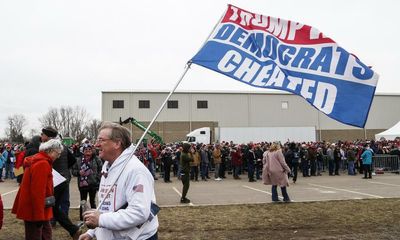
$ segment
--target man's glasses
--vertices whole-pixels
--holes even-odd
[[[104,142],[109,140],[113,140],[112,139],[108,139],[98,138],[97,140],[96,138],[96,143],[102,144]]]

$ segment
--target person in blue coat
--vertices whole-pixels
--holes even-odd
[[[367,145],[365,150],[364,151],[361,156],[363,164],[364,174],[364,175],[363,179],[367,179],[367,171],[368,173],[368,178],[371,179],[372,177],[372,162],[373,150],[369,147],[371,146]]]
[[[4,182],[3,178],[2,180],[3,172],[3,168],[5,167],[5,163],[6,161],[3,156],[4,155],[0,154],[0,182]]]
[[[14,179],[14,171],[15,155],[11,145],[12,144],[8,144],[7,143],[6,148],[2,154],[2,155],[5,160],[5,169],[6,171],[5,176],[6,180],[8,178]]]

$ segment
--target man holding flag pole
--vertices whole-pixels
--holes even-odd
[[[119,124],[104,122],[100,128],[98,137],[96,142],[96,146],[99,150],[99,157],[106,161],[103,166],[101,180],[98,193],[100,204],[97,210],[89,210],[83,213],[84,224],[91,230],[80,236],[80,240],[87,240],[95,237],[99,240],[104,239],[146,239],[153,240],[157,239],[158,218],[157,217],[158,208],[155,204],[154,179],[150,172],[134,154],[135,148],[131,143],[131,136],[129,130]]]

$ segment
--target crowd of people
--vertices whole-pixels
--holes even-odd
[[[289,176],[295,184],[297,180],[298,172],[304,177],[319,176],[325,171],[331,176],[343,174],[353,175],[365,173],[364,166],[362,154],[367,150],[373,154],[388,154],[400,156],[400,140],[392,141],[370,141],[339,141],[334,143],[326,142],[288,142],[280,145],[287,165],[288,165],[292,172]],[[232,174],[234,179],[240,179],[243,174],[247,173],[248,182],[253,182],[261,179],[263,154],[269,149],[272,143],[263,142],[259,143],[237,144],[230,142],[224,142],[213,144],[192,144],[192,150],[193,162],[190,163],[190,180],[195,181],[206,181],[211,179],[210,172],[213,172],[213,177],[217,182],[227,177],[227,173]],[[180,178],[181,165],[179,160],[183,149],[183,145],[178,143],[161,145],[156,143],[148,143],[139,147],[136,154],[141,161],[148,167],[155,180],[158,180],[157,171],[166,183],[171,182],[170,174],[172,171],[174,177]],[[364,161],[368,163],[367,165],[371,165],[370,161]]]
[[[67,147],[61,144],[57,130],[52,127],[44,127],[40,136],[36,136],[24,144],[0,143],[0,181],[16,179],[20,186],[13,208],[13,213],[25,221],[26,239],[33,239],[32,236],[40,236],[44,239],[51,239],[51,226],[58,222],[70,235],[73,239],[91,239],[95,236],[117,236],[119,231],[91,230],[83,235],[78,225],[72,223],[68,216],[69,206],[69,184],[72,177],[76,177],[81,200],[86,201],[89,196],[90,209],[96,209],[96,195],[99,191],[99,200],[104,202],[99,211],[85,211],[81,205],[80,214],[81,220],[88,226],[95,229],[100,226],[113,229],[117,226],[114,219],[126,215],[116,214],[119,210],[129,209],[130,214],[140,208],[140,214],[147,216],[151,202],[155,200],[154,189],[154,180],[161,178],[164,183],[172,183],[172,176],[181,181],[183,186],[180,202],[184,204],[191,203],[187,196],[191,181],[222,181],[230,175],[237,180],[245,178],[250,182],[261,180],[265,184],[272,185],[272,202],[279,202],[277,190],[278,185],[283,193],[283,201],[291,202],[286,189],[290,179],[295,184],[300,173],[303,177],[320,176],[325,173],[330,176],[364,174],[364,178],[372,178],[372,156],[376,154],[388,154],[400,156],[400,140],[390,141],[339,141],[334,143],[324,142],[287,142],[282,144],[278,142],[271,143],[265,142],[258,143],[236,144],[232,142],[224,142],[212,144],[200,144],[178,143],[161,144],[154,142],[142,143],[134,151],[129,131],[117,124],[106,124],[100,129],[100,133],[96,140],[89,140]],[[123,181],[116,188],[126,186],[129,182],[130,190],[120,196],[118,201],[110,199],[109,194],[115,194],[116,189],[109,189],[113,185],[110,179],[115,177],[117,169],[124,169],[126,164],[136,175],[125,174],[121,180],[117,176],[116,181]],[[157,221],[153,221],[149,226],[139,232],[151,239],[157,239]],[[52,168],[66,180],[56,184],[50,179]],[[27,201],[31,189],[43,189],[34,198],[34,205]],[[143,201],[133,200],[131,195],[142,196],[145,188],[153,190],[146,192],[145,198],[139,197]],[[100,219],[100,212],[110,213],[105,221]],[[31,209],[31,215],[26,215],[28,205],[34,206],[35,211]],[[31,182],[34,176],[42,181]],[[127,159],[138,158],[131,164]],[[148,220],[140,218],[137,223]],[[128,219],[125,227],[132,223]],[[127,155],[129,151],[133,155]],[[41,204],[41,208],[36,207]]]
[[[349,175],[354,175],[364,172],[362,158],[362,153],[368,148],[374,154],[387,154],[400,156],[400,140],[390,141],[375,141],[339,141],[335,143],[323,142],[287,142],[281,145],[285,160],[292,172],[289,176],[295,184],[299,172],[303,177],[318,176],[325,172],[333,176],[345,172]],[[234,179],[241,179],[246,172],[249,182],[260,180],[263,166],[263,155],[269,148],[272,143],[264,142],[259,143],[237,144],[230,142],[211,144],[191,144],[191,153],[193,160],[190,164],[189,176],[191,181],[209,181],[212,171],[214,180],[219,181],[227,177],[227,173],[232,174]],[[183,150],[183,143],[177,143],[161,144],[150,142],[138,147],[135,154],[147,167],[156,181],[160,176],[166,184],[171,182],[171,174],[180,179],[181,170],[180,157]],[[23,174],[22,168],[24,158],[37,152],[42,138],[36,135],[29,143],[21,144],[0,143],[0,183],[6,179],[16,179],[20,184]],[[70,168],[63,166],[69,170],[64,174],[69,179],[71,173],[79,178],[79,187],[85,189],[87,182],[80,179],[89,179],[90,184],[99,181],[100,176],[97,172],[95,177],[88,176],[80,177],[79,172],[83,169],[88,169],[89,164],[85,164],[93,155],[95,167],[99,173],[103,161],[98,158],[98,151],[95,147],[93,141],[87,140],[80,144],[75,144],[69,147],[68,152],[72,153],[74,158],[69,160]],[[83,195],[93,196],[93,191],[84,192]],[[83,159],[83,164],[77,160]]]
[[[400,156],[400,140],[390,141],[370,141],[339,141],[334,143],[324,142],[287,142],[281,145],[285,160],[292,172],[289,176],[295,184],[299,172],[303,177],[318,176],[325,172],[332,176],[345,172],[349,175],[355,175],[364,172],[362,158],[362,153],[368,148],[374,154],[387,154]],[[190,164],[189,176],[192,181],[207,181],[212,178],[218,182],[227,177],[227,173],[232,174],[234,179],[241,179],[245,173],[250,183],[261,179],[263,154],[269,149],[272,143],[264,142],[259,143],[237,144],[230,142],[211,144],[191,144],[191,153],[193,160]],[[166,184],[171,182],[171,174],[180,180],[181,169],[180,158],[183,148],[183,143],[160,144],[153,142],[138,146],[135,154],[147,167],[155,180],[161,177]],[[40,136],[36,136],[29,142],[21,144],[0,143],[0,183],[6,179],[16,179],[19,183],[22,178],[22,171],[18,171],[22,166],[24,158],[34,154],[39,147],[41,140]],[[69,151],[74,155],[73,168],[69,168],[74,176],[79,177],[80,188],[85,188],[87,183],[81,179],[89,179],[91,184],[99,181],[100,175],[96,174],[96,182],[89,176],[80,178],[79,171],[83,168],[88,169],[88,164],[82,164],[76,160],[93,156],[98,173],[104,161],[98,158],[98,151],[95,147],[93,141],[87,140],[80,144],[75,144],[69,147]],[[84,193],[84,195],[93,195],[93,191]],[[69,179],[68,174],[64,173]],[[212,177],[209,172],[213,173]]]
[[[154,180],[158,180],[157,171],[166,183],[171,183],[171,171],[183,185],[181,203],[190,203],[190,200],[186,197],[191,181],[207,181],[213,177],[215,181],[221,181],[231,173],[234,179],[239,180],[244,173],[250,183],[261,179],[264,184],[272,185],[272,202],[280,202],[277,198],[277,186],[281,187],[284,202],[291,202],[286,190],[290,178],[294,184],[298,178],[298,171],[303,177],[320,176],[325,172],[330,176],[337,176],[341,174],[355,175],[364,174],[363,180],[372,178],[373,165],[372,158],[374,154],[387,154],[400,156],[400,139],[393,141],[345,141],[339,141],[334,143],[324,142],[301,142],[271,143],[264,142],[260,143],[236,144],[229,142],[225,142],[213,144],[196,144],[180,143],[162,145],[154,143],[143,144],[137,149],[136,154],[141,161],[149,168]],[[275,176],[269,173],[275,169],[280,173],[284,172],[287,176]],[[272,157],[267,158],[269,152],[273,152]]]

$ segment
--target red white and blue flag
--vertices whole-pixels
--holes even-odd
[[[133,187],[133,191],[136,192],[144,193],[143,192],[144,188],[142,184],[137,184],[139,185],[136,185]]]
[[[210,69],[255,87],[277,89],[287,91],[303,97],[309,103],[330,117],[343,123],[359,127],[364,127],[367,120],[379,76],[356,57],[345,50],[332,40],[313,27],[296,22],[252,13],[229,4],[222,19],[218,24],[203,47],[190,61],[194,63]]]

